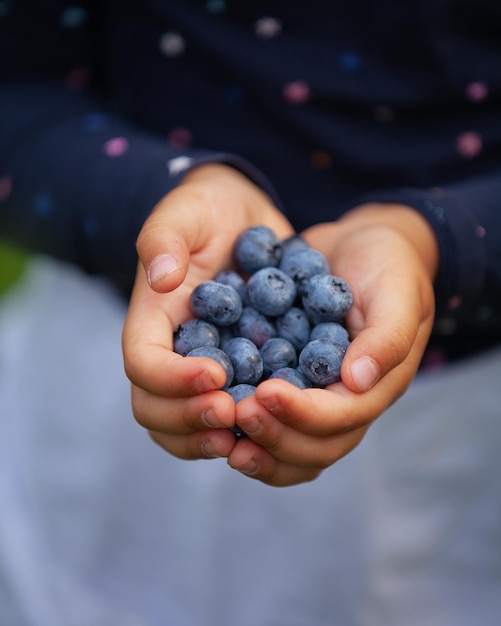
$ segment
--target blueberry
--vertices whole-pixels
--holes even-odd
[[[248,384],[255,385],[260,381],[263,374],[263,360],[259,351],[255,344],[248,339],[241,337],[236,337],[228,342],[225,348],[225,352],[230,359],[234,372],[233,382],[237,384],[243,383]]]
[[[186,356],[191,350],[203,346],[219,347],[219,333],[216,327],[212,324],[201,319],[190,319],[180,324],[174,334],[174,351],[179,354]]]
[[[288,274],[295,282],[301,295],[304,291],[304,286],[306,281],[312,276],[319,274],[329,274],[330,270],[328,262],[324,256],[318,251],[312,248],[295,248],[283,256],[279,266],[281,270]]]
[[[246,284],[244,278],[234,270],[225,270],[220,272],[216,275],[214,279],[216,282],[232,286],[237,292],[241,298],[242,302],[246,296]]]
[[[225,347],[230,340],[237,336],[236,325],[216,327],[218,331],[219,337],[219,343],[218,347],[225,351]]]
[[[315,325],[320,323],[333,321],[338,322],[344,317],[352,305],[353,301],[352,293],[344,280],[336,276],[330,275],[314,275],[306,281],[302,298],[303,306],[311,323]]]
[[[310,340],[325,338],[346,348],[349,346],[350,342],[348,332],[344,326],[335,322],[324,322],[312,327],[309,339]]]
[[[302,349],[309,339],[311,327],[306,313],[303,309],[296,307],[291,307],[284,315],[280,316],[275,319],[275,324],[277,336],[288,340],[298,350]]]
[[[240,269],[246,273],[251,274],[265,267],[278,266],[282,253],[281,245],[277,237],[273,231],[265,226],[254,226],[244,231],[238,238],[234,246],[234,259]]]
[[[284,272],[277,268],[273,267],[268,267],[259,270],[250,277],[247,283],[247,293],[248,299],[251,305],[264,315],[271,316],[280,316],[287,312],[294,303],[296,296],[296,287],[293,279]]]
[[[256,388],[254,385],[242,383],[241,384],[231,385],[226,391],[231,395],[234,400],[236,404],[242,400],[255,394]]]
[[[270,339],[261,347],[260,352],[263,363],[263,376],[268,377],[275,371],[284,367],[295,368],[297,364],[297,355],[295,347],[291,343],[285,339],[276,337]]]
[[[187,357],[207,357],[212,359],[219,363],[223,368],[226,374],[226,381],[222,388],[223,389],[227,389],[233,381],[234,373],[233,367],[230,359],[225,352],[218,348],[214,347],[207,347],[205,346],[194,349],[187,354]]]
[[[259,348],[269,339],[276,336],[276,330],[272,321],[252,307],[244,307],[241,315],[236,325],[237,328],[236,332],[241,336],[249,339]]]
[[[229,387],[226,391],[232,396],[235,403],[236,404],[242,400],[255,394],[256,388],[254,385],[246,384],[242,383]],[[243,438],[247,437],[246,433],[237,425],[229,429],[239,438]]]
[[[292,384],[300,389],[304,389],[308,388],[312,386],[309,380],[302,372],[295,368],[284,367],[277,370],[271,374],[270,379],[276,379],[276,378],[284,380]]]
[[[239,319],[242,309],[242,301],[236,290],[231,286],[209,280],[198,285],[192,292],[190,298],[190,305],[194,314],[199,317],[214,324],[222,326],[227,326],[234,323]]]
[[[300,235],[295,234],[281,241],[282,253],[282,257],[292,250],[299,249],[309,248],[309,245],[304,238]]]
[[[324,387],[340,380],[340,373],[341,365],[345,352],[344,348],[324,338],[325,339],[316,339],[307,343],[299,355],[299,370],[315,385]]]

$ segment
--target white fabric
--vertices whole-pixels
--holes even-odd
[[[477,626],[501,625],[501,349],[446,369],[420,375],[406,395],[375,423],[360,447],[312,483],[285,489],[270,488],[231,471],[223,460],[185,462],[170,457],[157,447],[131,416],[128,383],[123,373],[120,342],[125,306],[102,285],[61,264],[41,257],[33,263],[23,281],[0,303],[0,626]]]

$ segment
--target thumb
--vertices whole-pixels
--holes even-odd
[[[366,314],[354,308],[347,325],[360,329],[349,348],[343,361],[341,373],[343,381],[348,388],[356,392],[367,391],[392,370],[399,367],[400,372],[399,376],[403,392],[410,382],[418,367],[430,334],[433,320],[433,298],[430,291],[426,306],[423,306],[423,299],[417,291],[402,283],[394,290],[384,290],[372,301]]]
[[[139,259],[144,269],[148,283],[153,290],[159,293],[167,293],[177,288],[184,280],[188,270],[193,239],[191,224],[196,224],[197,220],[193,213],[194,209],[186,210],[186,202],[179,198],[179,193],[175,190],[162,199],[156,206],[144,224],[136,242],[136,248]]]

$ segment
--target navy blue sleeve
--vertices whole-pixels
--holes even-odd
[[[86,271],[103,275],[127,293],[133,282],[137,260],[135,241],[143,223],[157,202],[178,184],[188,169],[207,162],[226,163],[239,169],[273,195],[273,191],[258,170],[237,155],[178,146],[123,119],[107,106],[106,91],[100,84],[100,68],[93,65],[99,33],[90,3],[82,3],[77,7],[68,2],[53,2],[49,9],[40,2],[24,2],[0,18],[0,235],[34,251],[46,253],[78,265]]]
[[[488,321],[494,325],[499,322],[501,297],[501,171],[494,171],[446,185],[427,189],[404,188],[368,194],[359,201],[399,203],[411,206],[421,213],[431,226],[438,242],[440,257],[439,272],[435,283],[437,320],[448,320],[449,325],[455,320],[479,326]]]

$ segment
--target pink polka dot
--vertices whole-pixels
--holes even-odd
[[[453,296],[447,301],[447,305],[450,311],[458,308],[462,303],[462,298],[459,296]]]
[[[123,137],[117,137],[107,141],[103,146],[103,151],[107,156],[112,157],[118,157],[124,154],[128,149],[129,145],[127,140]]]
[[[297,80],[286,84],[283,89],[283,95],[285,99],[289,102],[293,104],[301,104],[306,102],[310,100],[311,95],[310,88],[307,82],[302,80]]]
[[[12,179],[8,176],[0,177],[0,201],[5,201],[10,195],[12,191]]]
[[[190,130],[184,127],[174,127],[170,132],[167,138],[168,142],[171,146],[179,148],[183,148],[191,145],[192,141],[192,134]]]
[[[437,347],[435,347],[427,350],[423,358],[422,363],[423,368],[428,369],[437,369],[444,366],[447,361],[446,355],[443,350]]]
[[[471,131],[463,133],[456,138],[456,147],[460,155],[466,158],[473,158],[479,154],[482,150],[483,145],[482,138],[479,133]]]
[[[473,82],[468,84],[466,90],[466,95],[469,100],[473,102],[480,102],[486,98],[489,92],[488,86],[482,82]]]
[[[476,228],[476,233],[477,237],[481,238],[485,237],[486,232],[484,227],[480,225],[479,224]]]

